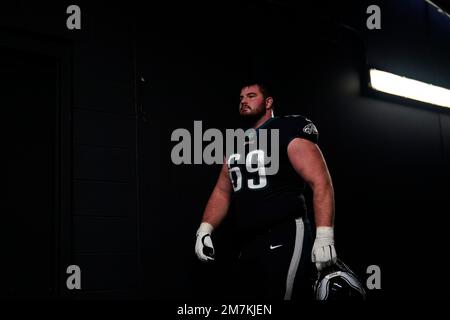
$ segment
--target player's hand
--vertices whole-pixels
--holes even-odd
[[[196,236],[195,252],[200,261],[206,262],[214,259],[214,248],[212,243],[211,234],[214,227],[210,224],[203,221],[197,231]]]
[[[325,227],[321,226],[317,228],[316,236],[313,247],[312,252],[312,262],[315,263],[317,270],[320,271],[324,268],[333,264],[337,262],[337,257],[335,248],[334,243],[334,234],[333,227]]]

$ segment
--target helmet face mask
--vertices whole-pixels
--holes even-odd
[[[338,259],[338,261],[333,265],[326,268],[319,272],[314,285],[315,300],[365,300],[365,291],[361,282],[353,271],[346,265],[342,261]]]

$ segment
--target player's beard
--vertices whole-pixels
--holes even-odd
[[[240,114],[240,117],[244,127],[249,128],[253,127],[255,123],[262,118],[265,114],[265,103],[261,103],[253,112],[249,113]]]

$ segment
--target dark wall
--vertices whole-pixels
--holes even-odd
[[[439,244],[445,243],[443,222],[448,206],[445,199],[450,189],[449,181],[448,134],[449,113],[446,109],[434,107],[359,90],[357,69],[350,67],[338,72],[329,95],[320,97],[321,119],[327,118],[326,122],[330,132],[337,132],[326,143],[335,146],[331,161],[336,190],[337,218],[337,241],[341,240],[341,249],[351,262],[356,256],[364,265],[379,264],[383,273],[383,290],[376,294],[382,297],[429,297],[427,292],[434,292],[433,298],[443,293],[438,283],[426,279],[411,281],[418,270],[424,274],[436,272],[430,261],[444,248]],[[378,2],[382,10],[382,30],[370,31],[364,28],[365,20],[357,20],[348,11],[348,19],[365,43],[367,64],[391,72],[449,88],[448,37],[450,33],[448,18],[421,1],[411,1],[408,6],[403,6],[398,2]],[[342,58],[340,65],[350,63]]]
[[[74,142],[73,173],[73,250],[75,263],[80,265],[84,271],[85,291],[93,291],[93,295],[134,296],[139,285],[141,274],[138,235],[138,221],[136,147],[136,116],[135,93],[134,51],[132,8],[104,3],[81,5],[82,10],[86,15],[82,32],[76,35],[74,42],[73,81],[73,138]]]
[[[1,50],[1,77],[2,89],[9,93],[2,96],[2,105],[8,106],[2,113],[10,124],[15,140],[3,139],[8,161],[6,173],[7,181],[6,206],[9,210],[4,220],[5,225],[8,226],[3,234],[14,247],[4,250],[8,259],[3,263],[9,271],[14,271],[21,276],[14,282],[14,288],[6,286],[9,294],[16,295],[26,286],[41,287],[43,295],[50,295],[55,289],[54,277],[55,273],[54,267],[55,251],[54,241],[55,201],[55,174],[54,169],[57,164],[54,157],[56,151],[54,142],[56,133],[55,121],[58,107],[56,103],[57,89],[55,85],[58,75],[56,60],[44,56],[20,53],[13,50]],[[33,270],[41,275],[38,277],[27,271],[31,263],[38,262]],[[26,77],[34,85],[30,86],[22,80]],[[44,105],[48,108],[40,108],[35,105]],[[33,209],[40,208],[42,212]]]
[[[55,5],[19,1],[2,9],[0,49],[3,70],[12,70],[2,81],[2,87],[16,88],[19,84],[30,95],[19,100],[17,91],[4,90],[12,125],[8,129],[11,155],[22,145],[31,153],[20,161],[11,156],[9,161],[21,174],[8,174],[10,224],[22,232],[9,250],[11,288],[15,295],[50,297],[73,295],[80,298],[139,297],[158,299],[232,297],[228,257],[232,252],[232,215],[215,233],[217,263],[210,265],[200,264],[194,254],[195,232],[220,168],[216,165],[173,165],[169,154],[175,143],[169,140],[174,129],[185,128],[193,132],[194,121],[201,120],[204,128],[234,128],[238,125],[237,110],[240,81],[254,73],[271,80],[275,90],[277,114],[303,114],[315,121],[320,133],[320,146],[327,160],[336,191],[336,243],[338,254],[365,278],[368,265],[380,265],[383,289],[368,293],[374,298],[429,297],[429,292],[443,293],[438,283],[415,277],[416,271],[432,274],[445,247],[444,218],[449,209],[446,197],[450,188],[450,115],[447,110],[375,93],[368,89],[365,73],[368,65],[449,88],[450,20],[422,1],[416,0],[406,4],[392,1],[301,4],[285,1],[197,4],[119,5],[79,2],[82,12],[82,30],[70,31],[66,28],[66,2]],[[34,61],[43,75],[21,82],[10,66],[11,50]],[[16,280],[25,269],[15,267],[38,259],[43,260],[41,282],[23,281],[19,291]],[[82,271],[82,291],[69,292],[65,286],[66,266],[78,264]],[[382,30],[367,30],[365,10],[369,4],[378,4],[382,11]],[[46,194],[53,203],[47,210],[31,200],[54,188]],[[53,171],[33,154],[35,148],[55,161]],[[35,92],[49,92],[56,101],[54,109],[45,108],[49,94],[39,96]],[[21,189],[19,181],[35,176],[37,183]],[[16,262],[17,254],[28,250],[34,253],[21,255],[23,262]],[[19,63],[18,71],[36,70]],[[27,157],[34,166],[22,170]],[[45,212],[31,220],[30,212]],[[39,108],[27,111],[32,100]],[[56,179],[45,180],[39,174]]]
[[[22,94],[29,97],[30,104],[18,102],[8,106],[25,121],[33,124],[20,129],[39,153],[46,151],[35,141],[53,126],[60,127],[64,134],[57,133],[53,145],[67,151],[62,157],[59,152],[54,154],[54,158],[61,162],[63,169],[55,165],[52,172],[56,177],[53,189],[66,191],[65,196],[57,196],[56,203],[52,208],[57,214],[50,229],[46,230],[36,223],[28,227],[31,231],[22,233],[22,242],[30,244],[18,246],[13,243],[12,251],[23,257],[12,270],[11,284],[18,297],[30,295],[44,297],[73,295],[85,297],[135,296],[140,282],[140,255],[138,237],[138,222],[136,158],[136,125],[134,71],[134,50],[132,8],[102,3],[90,4],[82,2],[77,3],[81,8],[82,30],[67,30],[66,25],[66,8],[73,3],[64,2],[57,4],[18,1],[14,4],[7,4],[1,14],[1,29],[4,35],[0,44],[3,51],[10,47],[41,60],[37,63],[43,65],[45,60],[35,56],[35,51],[43,52],[44,56],[55,57],[55,65],[62,71],[55,76],[52,82],[26,73],[34,73],[34,69],[28,69],[21,73]],[[46,175],[44,179],[14,194],[22,201],[21,212],[23,218],[15,220],[14,228],[22,230],[29,219],[26,215],[40,216],[39,220],[49,219],[47,210],[32,199],[42,193],[46,185],[52,181],[52,176]],[[22,269],[41,264],[40,260],[45,261],[44,267],[56,278],[48,281],[54,290],[50,293],[33,282],[28,282],[15,291],[17,280],[22,278]],[[66,287],[66,267],[74,264],[81,267],[82,291],[69,292]],[[62,119],[46,114],[48,104],[36,98],[35,91],[57,102],[57,112],[67,115]],[[8,177],[12,183],[35,177],[23,163],[17,169],[19,173]],[[44,245],[35,234],[40,232],[52,239],[52,257],[48,258],[48,245]],[[28,157],[34,171],[44,173],[37,154]],[[17,146],[20,141],[16,125],[8,128],[12,144]],[[46,95],[41,87],[56,90],[53,97]],[[46,273],[40,276],[39,268],[32,278],[48,277]],[[56,83],[67,83],[69,87],[64,90]],[[33,107],[33,112],[24,111],[25,106]]]

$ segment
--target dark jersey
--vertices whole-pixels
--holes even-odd
[[[303,194],[305,186],[305,182],[292,166],[288,158],[287,149],[289,143],[296,138],[306,139],[314,143],[318,143],[318,132],[314,124],[308,118],[296,115],[271,118],[259,127],[253,130],[248,139],[244,142],[244,146],[239,149],[239,144],[234,148],[233,153],[227,155],[228,172],[233,188],[233,195],[232,199],[236,214],[235,219],[239,232],[248,232],[268,229],[272,226],[288,219],[300,217],[306,215],[306,208]]]

